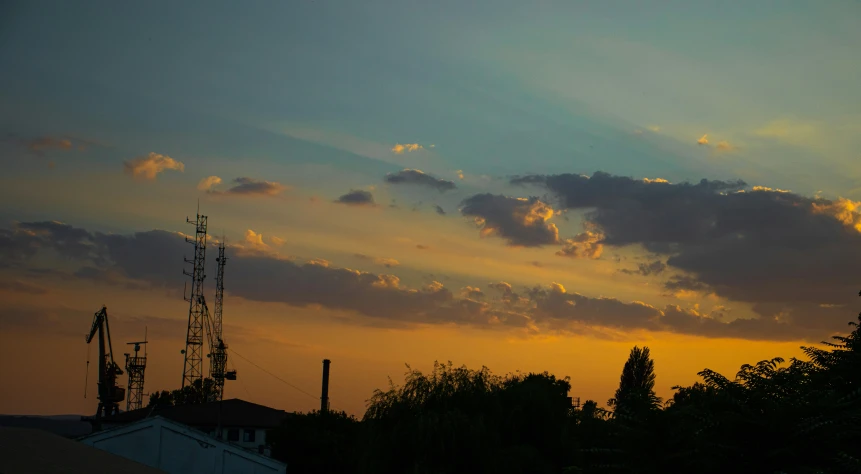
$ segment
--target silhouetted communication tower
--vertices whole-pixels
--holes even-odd
[[[210,339],[210,378],[214,380],[217,396],[220,401],[223,397],[225,380],[236,380],[236,371],[227,371],[227,345],[223,339],[222,325],[223,317],[224,282],[224,269],[227,259],[225,252],[225,242],[220,242],[218,249],[216,285],[214,314],[208,327],[211,331]]]
[[[144,379],[147,359],[146,350],[147,339],[145,334],[144,341],[130,342],[126,344],[134,346],[134,355],[132,356],[128,353],[124,354],[126,359],[125,366],[128,377],[127,400],[126,411],[142,408],[144,384]],[[144,345],[144,354],[140,356],[141,345]]]
[[[207,216],[200,215],[198,210],[195,222],[187,218],[187,222],[195,225],[196,229],[194,239],[187,237],[186,241],[194,244],[194,259],[185,258],[185,262],[193,265],[191,272],[184,270],[184,274],[192,278],[191,294],[185,299],[189,302],[189,309],[186,348],[183,352],[185,357],[182,387],[190,385],[196,380],[203,380],[202,366],[204,335],[204,319],[202,287],[205,276],[205,257],[207,234]]]

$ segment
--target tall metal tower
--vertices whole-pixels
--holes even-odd
[[[225,255],[225,243],[221,242],[218,247],[217,269],[214,312],[213,327],[214,335],[216,339],[221,340],[223,335],[222,330],[223,299],[224,289],[224,269],[227,258]]]
[[[134,355],[132,356],[128,353],[124,354],[126,359],[125,366],[128,377],[127,400],[126,411],[142,408],[144,384],[144,378],[147,358],[146,349],[147,339],[145,334],[144,341],[130,342],[126,344],[134,346]],[[144,355],[139,354],[142,343],[144,346]]]
[[[192,221],[187,218],[187,222],[196,225],[195,239],[187,237],[186,241],[194,244],[194,259],[184,258],[185,262],[193,265],[191,273],[184,269],[184,274],[192,278],[191,294],[185,299],[189,302],[189,310],[186,348],[183,352],[185,356],[182,387],[190,385],[196,380],[202,380],[203,376],[202,367],[204,336],[204,322],[202,285],[205,278],[205,257],[207,234],[207,216],[200,215],[198,210],[196,221]]]
[[[218,250],[215,301],[215,307],[211,325],[212,334],[210,339],[213,343],[210,348],[210,377],[214,380],[216,392],[220,401],[223,397],[224,387],[226,374],[227,352],[227,346],[223,340],[222,325],[224,281],[224,269],[227,258],[225,255],[225,242],[219,244]]]

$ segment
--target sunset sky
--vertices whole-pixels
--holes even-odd
[[[631,346],[648,345],[656,361],[658,395],[670,397],[674,385],[693,383],[706,366],[732,376],[741,364],[802,354],[799,348],[844,331],[861,306],[861,91],[861,7],[855,0],[718,2],[692,1],[407,0],[207,2],[10,1],[0,9],[0,414],[95,413],[96,367],[92,364],[84,399],[87,352],[84,336],[101,304],[107,306],[117,360],[148,331],[147,391],[180,388],[188,308],[182,298],[192,246],[184,242],[197,208],[210,218],[206,299],[214,299],[216,242],[227,241],[225,336],[239,380],[227,382],[226,395],[292,411],[319,407],[321,359],[331,358],[331,406],[360,416],[374,389],[402,382],[406,364],[427,371],[437,359],[497,373],[544,371],[571,378],[573,396],[605,403],[612,395]]]

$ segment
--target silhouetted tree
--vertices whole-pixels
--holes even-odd
[[[654,370],[654,362],[650,356],[650,351],[648,347],[641,349],[635,346],[631,351],[629,357],[624,366],[620,380],[619,387],[616,391],[615,396],[608,401],[608,405],[614,408],[614,412],[624,414],[628,416],[639,415],[659,407],[661,400],[654,391],[656,376]]]
[[[357,419],[342,412],[327,412],[314,411],[307,413],[292,413],[282,422],[281,426],[268,432],[267,438],[272,448],[272,456],[287,463],[290,472],[298,474],[322,474],[335,473],[348,474],[358,472],[356,447],[361,427]]]
[[[147,407],[155,407],[189,405],[205,403],[218,400],[218,393],[214,382],[211,378],[197,379],[191,384],[181,388],[170,391],[163,390],[159,392],[155,392],[150,396]]]

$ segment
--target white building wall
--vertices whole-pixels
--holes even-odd
[[[158,417],[111,430],[101,432],[82,438],[81,442],[95,447],[163,470],[173,474],[207,474],[216,473],[263,474],[286,473],[286,467],[283,463],[246,451],[242,448],[218,441],[202,433],[187,427]]]

